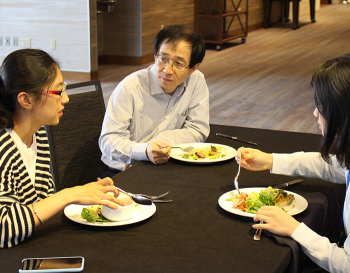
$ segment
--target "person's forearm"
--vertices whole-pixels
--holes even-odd
[[[267,154],[267,158],[266,159],[268,168],[270,171],[273,167],[273,154]]]
[[[210,132],[209,119],[209,113],[206,107],[207,103],[202,103],[204,104],[190,110],[190,114],[184,121],[182,127],[176,128],[171,129],[160,132],[154,137],[149,141],[152,142],[158,140],[168,143],[172,145],[176,145],[186,143],[204,142],[207,138]]]
[[[108,134],[110,135],[101,136],[99,142],[100,149],[103,154],[107,158],[112,161],[117,161],[121,162],[125,164],[133,164],[135,160],[137,161],[148,160],[145,152],[148,142],[144,143],[137,143],[139,142],[128,140],[130,139],[123,138],[116,134]]]
[[[31,210],[35,221],[35,225],[38,226],[40,223],[40,219],[42,223],[43,223],[64,209],[65,207],[73,202],[69,193],[69,189],[65,189],[63,190],[58,192],[48,197],[33,204],[35,211],[36,209],[37,215],[35,213],[31,205],[29,207]]]
[[[298,175],[307,177],[312,178],[319,178],[324,180],[333,182],[338,183],[346,183],[345,170],[338,166],[334,166],[327,163],[323,160],[319,153],[313,152],[298,152],[290,154],[274,154],[274,162],[272,170],[272,173],[279,174],[294,176]]]
[[[188,127],[160,132],[159,134],[149,141],[149,142],[153,142],[157,140],[165,142],[171,144],[172,146],[184,143],[191,143],[204,142],[209,134],[209,127],[203,126],[201,131]]]

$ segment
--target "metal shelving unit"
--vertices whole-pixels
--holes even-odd
[[[205,43],[216,44],[216,50],[222,50],[222,44],[231,40],[241,38],[241,42],[245,43],[248,32],[248,0],[195,0],[195,30],[202,35],[205,41]],[[237,18],[235,25],[235,18]]]

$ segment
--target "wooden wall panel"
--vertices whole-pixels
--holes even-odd
[[[5,56],[14,51],[23,48],[22,38],[31,38],[31,48],[39,48],[46,51],[60,61],[62,70],[66,70],[80,72],[90,72],[90,41],[89,18],[89,0],[62,0],[58,1],[42,0],[20,0],[14,1],[0,0],[0,35],[3,39],[8,36],[11,37],[11,46],[0,45],[0,62],[2,62]],[[50,39],[56,39],[56,49],[50,49]],[[13,46],[13,37],[18,37],[18,46]]]
[[[153,41],[155,36],[161,28],[161,26],[165,26],[175,24],[183,24],[194,27],[194,20],[195,0],[128,0],[119,0],[115,3],[114,12],[101,14],[98,18],[99,40],[98,44],[100,60],[112,63],[117,60],[121,60],[123,56],[132,57],[136,57],[149,56],[153,54]],[[248,25],[250,29],[262,28],[263,16],[263,0],[249,0],[249,6]],[[276,22],[280,20],[281,16],[281,2],[274,2],[272,9],[272,22]],[[308,0],[301,0],[300,13],[302,15],[309,12]],[[233,25],[230,30],[240,29],[240,27],[236,18]],[[228,10],[232,9],[232,4],[228,1]],[[242,17],[244,25],[244,15]],[[320,0],[316,0],[318,4]]]
[[[97,16],[97,25],[98,47],[98,56],[103,55],[104,53],[104,48],[103,31],[103,13],[99,13]]]
[[[99,25],[101,21],[100,17],[102,17],[103,31],[102,37],[99,36],[103,43],[103,50],[99,49],[99,54],[102,55],[136,56],[142,56],[141,33],[142,29],[141,20],[141,0],[118,0],[114,5],[114,11],[109,13],[103,13],[99,15]],[[98,46],[101,46],[100,42]]]
[[[166,26],[168,25],[181,24],[187,25],[194,28],[194,0],[169,0],[165,1],[159,0],[143,0],[142,3],[142,55],[153,54],[153,44],[154,38],[161,28],[161,25]]]
[[[89,1],[90,21],[90,62],[91,64],[90,71],[98,72],[98,42],[97,31],[98,33],[97,26],[97,2],[95,1]]]
[[[161,25],[180,24],[188,25],[194,28],[194,0],[170,0],[166,1],[154,0],[142,0],[142,55],[153,54],[153,41],[155,36],[160,29]],[[254,29],[262,27],[263,17],[263,1],[259,0],[249,0],[248,17],[248,26],[250,29]],[[280,20],[281,16],[281,2],[274,2],[272,8],[272,14],[271,21],[276,22]],[[302,0],[300,4],[300,16],[309,13],[309,0]],[[230,30],[240,29],[240,25],[236,17]],[[233,7],[229,0],[227,2],[227,9],[232,11]],[[316,10],[319,9],[320,0],[316,0]],[[245,20],[245,16],[241,16],[242,23],[244,24]]]

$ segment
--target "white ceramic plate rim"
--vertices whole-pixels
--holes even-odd
[[[154,203],[151,205],[139,205],[140,207],[141,212],[137,211],[135,213],[132,218],[129,219],[124,221],[116,222],[89,222],[81,217],[81,212],[83,208],[87,208],[92,206],[90,205],[79,205],[73,204],[68,206],[64,209],[64,213],[68,219],[81,224],[93,226],[121,226],[136,223],[144,220],[152,216],[156,211],[156,207]]]
[[[225,200],[237,194],[237,190],[235,190],[222,194],[218,201],[219,205],[225,210],[234,214],[252,218],[256,215],[251,213],[240,211],[242,210],[234,209],[233,206],[233,202],[231,201],[227,201]],[[292,194],[295,196],[295,206],[292,210],[288,211],[288,214],[293,215],[294,215],[298,214],[302,212],[308,207],[308,203],[306,199],[298,194],[288,191],[286,191],[287,193]],[[255,187],[251,188],[243,188],[239,190],[248,194],[249,194],[253,192],[258,192],[259,194],[261,190],[266,189],[267,188],[261,187]]]
[[[233,158],[236,154],[237,150],[227,145],[212,143],[186,143],[184,144],[175,145],[173,146],[184,148],[188,148],[186,147],[192,146],[195,148],[201,148],[206,147],[211,145],[216,146],[218,146],[226,148],[227,153],[225,157],[215,159],[211,159],[195,160],[185,159],[181,156],[184,152],[180,149],[172,149],[171,152],[171,157],[174,159],[190,163],[197,164],[209,164],[211,163],[225,161]]]

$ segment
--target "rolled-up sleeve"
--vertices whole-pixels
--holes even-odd
[[[27,206],[20,204],[15,195],[11,194],[8,192],[2,192],[0,198],[0,222],[0,248],[8,248],[17,245],[33,234],[35,230],[35,225],[34,218],[30,210]]]

